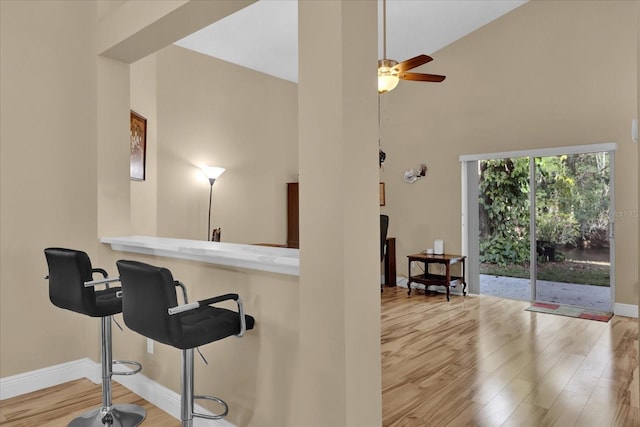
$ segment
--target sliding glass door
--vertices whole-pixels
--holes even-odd
[[[614,157],[615,143],[598,145],[469,156],[461,156],[463,191],[463,249],[468,256],[468,282],[470,292],[494,295],[508,298],[571,305],[610,312],[613,308],[615,247],[613,237]]]

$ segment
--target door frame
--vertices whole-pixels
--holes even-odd
[[[521,157],[528,157],[530,162],[530,180],[536,179],[531,173],[534,163],[533,158],[538,157],[605,152],[609,153],[610,179],[609,234],[610,244],[610,310],[611,312],[615,303],[615,156],[617,142],[582,145],[501,152],[462,155],[458,158],[461,163],[462,209],[461,215],[462,241],[462,249],[468,260],[465,280],[468,286],[468,292],[476,295],[480,293],[479,272],[479,207],[478,202],[479,190],[478,162],[482,160],[499,159]],[[536,263],[531,262],[531,302],[535,302],[535,273]],[[535,260],[536,255],[535,239],[531,239],[530,250],[530,259]],[[530,210],[535,213],[535,192],[530,192]],[[535,236],[535,221],[531,221],[530,230],[531,236]]]

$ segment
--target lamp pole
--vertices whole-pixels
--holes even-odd
[[[207,240],[212,240],[211,229],[211,217],[212,197],[212,190],[214,182],[215,182],[215,178],[209,178],[210,186],[209,208],[208,211],[208,231]]]
[[[208,179],[210,184],[209,206],[208,215],[208,230],[207,241],[212,241],[211,220],[212,197],[212,193],[213,185],[216,180],[226,169],[219,167],[205,166],[201,168],[203,172]]]

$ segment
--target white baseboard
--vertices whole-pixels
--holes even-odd
[[[99,381],[100,376],[99,371],[94,370],[93,363],[87,358],[78,360],[57,365],[50,367],[8,377],[0,378],[0,400],[6,399],[32,392],[82,378],[87,378],[94,382]]]
[[[637,305],[628,304],[614,303],[614,314],[616,315],[637,318],[639,317],[639,311]]]
[[[0,378],[0,400],[6,399],[83,378],[87,378],[98,385],[101,381],[101,365],[87,358],[82,359],[9,377]],[[112,380],[121,384],[125,387],[175,418],[180,420],[180,395],[139,373],[134,375],[127,376],[123,375],[113,375]],[[224,420],[211,421],[198,418],[194,418],[194,427],[236,427],[231,423]],[[199,405],[195,405],[195,411],[205,414],[212,414]],[[123,365],[117,365],[115,369],[119,371],[128,369]]]
[[[396,285],[402,287],[407,288],[408,279],[405,277],[397,276],[396,279]]]

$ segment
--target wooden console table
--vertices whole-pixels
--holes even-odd
[[[464,280],[465,272],[465,256],[446,254],[441,255],[420,253],[418,254],[408,255],[408,272],[409,276],[408,285],[408,295],[411,295],[411,282],[424,283],[426,292],[428,286],[432,285],[445,286],[447,301],[450,301],[450,286],[456,286],[459,284],[463,284],[463,295],[466,295],[466,284]],[[424,274],[411,276],[411,262],[420,262],[424,264]],[[440,264],[445,265],[446,274],[442,275],[429,273],[429,264]],[[451,276],[451,265],[461,263],[461,276]]]

